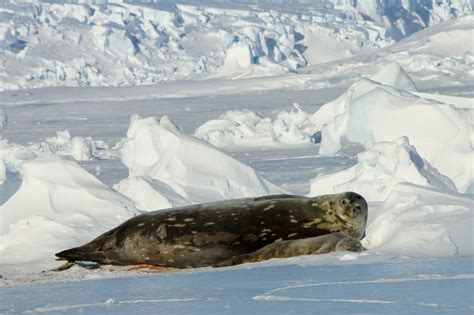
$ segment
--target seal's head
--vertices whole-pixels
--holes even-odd
[[[368,211],[368,206],[366,200],[360,195],[356,193],[352,192],[346,192],[338,195],[334,206],[334,210],[339,218],[347,224],[351,236],[357,239],[361,239],[364,235],[366,225],[367,221]]]

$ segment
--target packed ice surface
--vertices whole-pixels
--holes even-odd
[[[202,140],[184,133],[166,116],[161,117],[158,122],[155,117],[142,118],[135,114],[131,119],[129,128],[122,149],[122,161],[129,170],[130,177],[140,176],[147,177],[157,182],[155,187],[166,187],[186,201],[193,203],[282,193],[284,191],[262,178],[252,169],[219,150]],[[176,197],[170,196],[167,200],[173,205],[180,205],[172,202]],[[134,184],[127,178],[128,186]],[[139,186],[145,182],[136,182]],[[149,189],[155,185],[147,185]],[[166,194],[164,189],[161,194]],[[128,196],[134,199],[133,195]]]
[[[300,108],[299,104],[294,104],[292,110],[288,112],[284,111],[280,112],[273,121],[267,117],[263,117],[257,113],[249,110],[235,111],[229,111],[220,116],[218,119],[213,119],[198,127],[195,132],[195,136],[205,140],[217,147],[245,146],[250,147],[259,146],[257,147],[275,146],[281,144],[311,144],[314,126],[310,119],[310,115]]]
[[[358,143],[368,150],[379,141],[393,141],[404,136],[408,137],[411,144],[415,146],[420,155],[441,173],[448,176],[455,184],[458,191],[462,192],[471,191],[474,175],[470,171],[474,156],[472,140],[473,124],[470,118],[473,114],[473,109],[469,109],[439,102],[428,98],[421,98],[406,91],[383,85],[368,80],[364,80],[356,83],[344,94],[337,99],[325,105],[311,117],[321,129],[322,140],[320,150],[320,154],[334,154],[343,149],[345,142]]]

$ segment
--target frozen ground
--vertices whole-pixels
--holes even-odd
[[[312,314],[320,312],[337,313],[401,313],[472,314],[474,308],[472,298],[474,286],[474,272],[471,257],[425,258],[392,257],[389,261],[381,263],[366,257],[354,260],[344,260],[342,255],[330,255],[324,259],[306,257],[229,269],[196,271],[157,275],[117,275],[95,280],[93,275],[86,281],[73,281],[65,278],[58,282],[30,283],[0,289],[0,312],[7,314],[14,313],[33,313],[70,314],[83,313],[112,314],[149,313],[172,314],[240,314],[259,313]]]
[[[325,311],[335,313],[472,313],[474,309],[474,237],[473,110],[473,21],[470,4],[462,0],[434,5],[426,14],[424,6],[407,7],[397,18],[390,7],[383,8],[384,16],[377,16],[377,7],[341,5],[312,8],[298,21],[302,6],[282,7],[266,13],[268,3],[259,7],[218,2],[213,9],[187,6],[153,8],[130,5],[104,7],[15,3],[2,4],[0,49],[5,76],[0,76],[0,126],[3,138],[0,142],[0,313],[150,313],[311,313]],[[73,269],[61,273],[41,272],[58,266],[53,253],[83,243],[132,216],[145,211],[198,202],[288,192],[303,196],[355,190],[369,200],[369,220],[363,244],[368,250],[360,254],[342,253],[286,259],[222,269],[207,269],[161,274],[149,274],[108,267],[98,270]],[[78,41],[77,34],[88,34],[88,44],[70,54],[50,54]],[[225,41],[229,34],[239,33],[246,46]],[[97,34],[98,21],[107,13],[109,18]],[[84,66],[80,58],[91,58],[101,62]],[[172,67],[161,72],[147,71],[160,68],[160,62]],[[216,43],[205,52],[198,43]],[[138,49],[130,60],[127,49]],[[126,72],[132,63],[137,72]],[[336,27],[341,32],[327,33]],[[106,67],[111,71],[95,72]],[[141,86],[120,86],[131,83]]]

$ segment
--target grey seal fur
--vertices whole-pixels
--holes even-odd
[[[71,262],[80,261],[92,261],[101,264],[128,265],[144,264],[176,268],[192,268],[210,266],[223,266],[266,259],[342,250],[359,251],[363,249],[359,241],[363,237],[367,220],[367,203],[363,197],[353,191],[339,194],[310,197],[279,195],[221,201],[145,213],[132,218],[88,243],[82,246],[66,250],[56,254],[59,259]]]

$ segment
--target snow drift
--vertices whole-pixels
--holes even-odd
[[[414,147],[409,145],[408,138],[403,137],[393,142],[379,142],[370,149],[358,154],[358,162],[355,166],[339,172],[326,175],[320,176],[312,180],[311,185],[311,190],[309,195],[314,196],[324,194],[329,194],[338,193],[346,191],[354,191],[359,193],[365,197],[367,201],[384,201],[397,184],[406,182],[422,186],[433,187],[443,191],[451,191],[455,190],[455,185],[450,179],[441,174],[419,155]]]
[[[264,117],[257,113],[249,110],[235,111],[228,111],[216,119],[211,120],[198,127],[195,132],[195,136],[205,140],[217,147],[225,147],[240,146],[251,147],[256,146],[260,147],[273,146],[284,144],[288,145],[295,144],[308,144],[312,142],[312,138],[314,127],[309,114],[302,110],[298,104],[294,104],[294,109],[290,111],[283,111],[277,114],[277,116],[273,122],[270,118]]]
[[[158,186],[168,187],[183,199],[193,203],[209,202],[210,201],[281,193],[282,190],[258,176],[254,170],[213,147],[204,141],[185,134],[165,115],[158,122],[154,117],[142,118],[135,114],[131,119],[127,137],[123,144],[122,153],[122,162],[129,168],[130,177],[141,176],[153,179]],[[129,195],[133,200],[137,199],[133,196]]]
[[[164,183],[150,177],[134,176],[122,180],[118,184],[114,185],[114,189],[123,195],[129,197],[135,204],[138,209],[146,211],[151,211],[188,205],[192,203],[185,199]]]
[[[16,165],[21,176],[21,184],[17,191],[0,207],[0,254],[2,258],[1,269],[8,270],[38,271],[55,266],[54,253],[62,249],[78,245],[91,240],[98,235],[119,224],[138,213],[133,204],[130,200],[109,188],[74,162],[65,160],[50,154],[46,154],[39,157],[30,156],[25,160],[17,160]],[[24,269],[24,264],[28,266],[27,270]]]
[[[455,194],[404,183],[396,186],[380,208],[373,207],[369,213],[369,222],[366,232],[366,238],[362,241],[365,247],[373,250],[422,255],[446,256],[453,255],[474,255],[474,240],[472,232],[474,225],[474,210],[472,206],[474,200],[468,195]]]
[[[462,254],[472,255],[474,251],[472,232],[474,224],[474,210],[472,206],[473,200],[471,196],[458,194],[453,191],[454,185],[450,179],[442,175],[417,153],[416,149],[408,143],[408,139],[404,137],[394,142],[379,142],[370,149],[359,154],[357,164],[349,169],[315,178],[312,182],[310,196],[328,193],[337,193],[350,190],[360,193],[369,201],[369,222],[363,243],[366,248],[378,251],[404,253],[415,255],[431,255],[438,256]]]
[[[347,92],[337,99],[324,105],[311,119],[321,128],[322,138],[320,153],[329,155],[334,154],[343,148],[345,142],[358,143],[368,150],[379,141],[392,141],[407,135],[411,144],[415,146],[420,155],[443,174],[449,176],[460,192],[471,191],[474,177],[471,171],[474,154],[471,136],[473,131],[472,121],[468,118],[474,113],[471,109],[461,108],[427,99],[421,98],[405,91],[379,84],[369,80],[363,80],[354,84]]]

